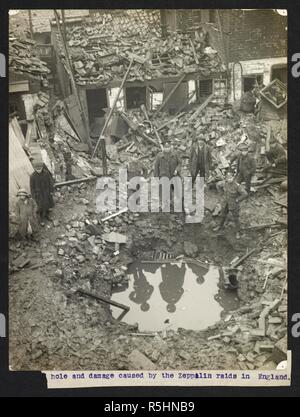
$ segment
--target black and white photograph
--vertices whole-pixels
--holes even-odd
[[[91,371],[118,370],[134,378],[131,372],[145,370],[202,370],[273,371],[287,368],[288,298],[287,249],[288,193],[287,64],[288,11],[283,9],[42,9],[9,9],[8,108],[9,146],[9,366],[11,371],[87,370]]]

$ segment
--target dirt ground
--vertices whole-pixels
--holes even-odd
[[[52,219],[41,228],[39,242],[17,242],[11,239],[10,248],[9,308],[10,364],[12,370],[71,370],[80,369],[99,370],[134,369],[134,364],[128,358],[129,354],[136,349],[152,361],[157,369],[253,369],[265,366],[276,368],[272,355],[274,345],[286,335],[287,296],[285,290],[285,271],[270,278],[265,286],[266,275],[277,263],[283,262],[282,257],[286,249],[286,232],[280,228],[247,229],[241,240],[236,240],[233,229],[229,224],[224,233],[216,233],[211,230],[219,221],[206,209],[203,224],[185,224],[183,214],[140,214],[126,213],[104,223],[99,222],[100,216],[95,210],[95,183],[61,188],[56,194],[56,205],[51,215]],[[108,305],[76,294],[78,288],[110,297],[113,288],[126,280],[126,267],[135,260],[150,258],[152,251],[166,251],[174,257],[184,254],[184,241],[194,245],[195,258],[219,266],[226,266],[236,257],[240,257],[253,248],[259,249],[242,264],[238,295],[241,304],[238,310],[227,311],[220,322],[204,331],[179,330],[148,336],[137,336],[138,328],[113,319]],[[260,189],[254,197],[245,201],[241,204],[241,223],[244,228],[256,224],[268,224],[281,217],[284,209],[274,203],[269,193]],[[101,251],[96,254],[88,239],[96,234],[115,230],[128,236],[128,244],[115,256],[109,245],[100,244]],[[267,306],[272,306],[266,317],[266,327],[264,336],[256,334],[262,312]],[[14,271],[15,261],[23,252],[31,262],[20,271]],[[216,198],[215,190],[206,190],[206,201]],[[263,247],[259,246],[262,242],[267,242]]]

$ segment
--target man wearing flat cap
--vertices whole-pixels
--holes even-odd
[[[249,196],[251,184],[251,180],[256,170],[256,162],[254,157],[250,153],[247,144],[241,144],[239,148],[239,152],[234,153],[230,160],[231,165],[235,161],[237,161],[237,174],[236,181],[239,183],[245,182],[245,188]]]
[[[198,139],[194,133],[193,140],[190,155],[190,170],[192,178],[192,184],[194,184],[198,173],[200,173],[200,177],[207,178],[209,177],[210,167],[211,169],[212,158],[210,146],[205,143],[204,136],[200,135]]]

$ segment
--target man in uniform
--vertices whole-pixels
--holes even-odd
[[[216,185],[218,191],[223,191],[224,195],[224,199],[222,207],[221,221],[220,225],[212,230],[217,231],[223,228],[226,219],[229,213],[231,213],[235,224],[236,230],[236,238],[239,239],[240,237],[240,223],[239,218],[240,206],[240,202],[246,198],[248,194],[242,186],[234,179],[234,175],[231,171],[227,171],[225,180],[218,183]]]

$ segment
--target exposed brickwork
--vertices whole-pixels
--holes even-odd
[[[250,11],[234,10],[222,11],[222,20],[224,28],[224,33],[229,32],[229,61],[231,62],[255,59],[282,57],[287,55],[287,32],[285,28],[287,25],[287,18],[281,16],[271,9],[269,10],[256,10]],[[228,14],[230,14],[230,19],[228,23]]]

